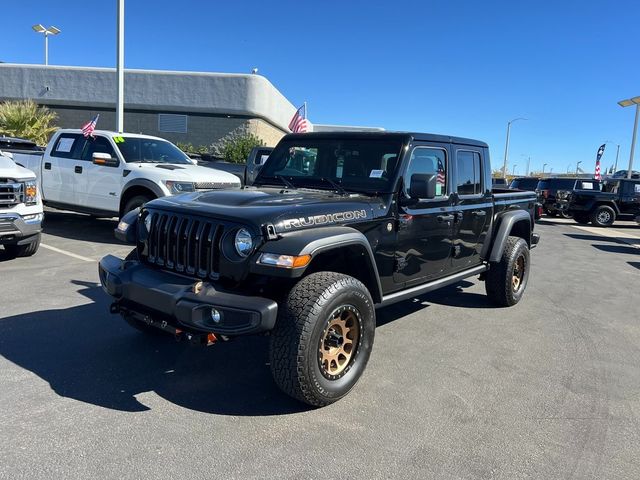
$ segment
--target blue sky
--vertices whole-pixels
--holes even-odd
[[[399,1],[390,2],[329,0],[309,2],[246,0],[242,2],[203,1],[129,0],[126,6],[126,68],[138,68],[248,73],[255,66],[296,105],[308,101],[310,121],[320,123],[381,126],[388,129],[433,132],[483,139],[489,143],[495,168],[502,166],[507,120],[522,116],[530,120],[517,122],[512,127],[509,171],[517,163],[516,173],[524,174],[527,156],[531,156],[531,169],[540,169],[545,162],[556,172],[564,172],[581,160],[585,169],[593,171],[597,147],[606,140],[621,144],[619,168],[627,168],[634,114],[633,108],[622,109],[616,102],[640,94],[639,30],[640,2],[628,0],[590,1]],[[87,1],[65,0],[25,0],[3,3],[3,24],[0,30],[0,61],[20,63],[43,62],[43,38],[31,30],[32,23],[58,26],[63,32],[49,42],[51,65],[115,66],[115,0]],[[603,158],[604,167],[614,164],[616,145],[608,145]]]

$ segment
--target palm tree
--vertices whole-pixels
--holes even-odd
[[[48,141],[51,135],[58,128],[53,124],[57,118],[57,114],[45,107],[40,107],[31,99],[22,101],[6,102],[0,104],[0,134],[10,136],[25,138],[31,140],[40,145],[45,145]]]

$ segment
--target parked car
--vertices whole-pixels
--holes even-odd
[[[568,197],[568,209],[575,221],[582,224],[591,223],[597,226],[605,227],[610,226],[619,218],[632,220],[640,214],[640,179],[607,179],[602,186],[602,191],[596,189],[590,190],[574,190]]]
[[[567,205],[566,199],[569,193],[575,190],[600,190],[601,187],[600,180],[580,178],[553,177],[540,180],[536,189],[541,203],[546,214],[552,217],[559,215],[569,219],[571,215],[566,207]]]
[[[43,219],[43,207],[35,173],[13,162],[13,153],[0,150],[0,243],[8,255],[12,257],[21,257],[34,255],[38,250],[40,242],[41,223]]]
[[[509,186],[510,189],[517,190],[529,191],[534,192],[537,188],[538,183],[540,179],[537,177],[517,177],[519,178],[514,178],[511,182]]]
[[[241,183],[237,177],[229,173],[195,165],[187,155],[170,142],[152,136],[96,130],[92,136],[84,137],[81,131],[65,129],[55,133],[42,156],[30,155],[20,155],[20,162],[38,175],[44,204],[52,207],[106,217],[120,216],[153,199],[185,192],[191,192],[223,188],[239,188]]]
[[[492,188],[502,188],[506,189],[509,188],[509,185],[506,178],[500,177],[493,177],[492,180]]]
[[[129,324],[143,331],[162,331],[206,344],[240,335],[271,333],[270,364],[274,379],[283,391],[309,405],[324,406],[345,396],[361,377],[372,349],[375,330],[375,308],[406,300],[475,275],[484,281],[489,299],[498,306],[513,306],[521,300],[529,279],[530,251],[540,239],[533,231],[535,195],[529,192],[492,193],[488,145],[479,141],[439,135],[412,133],[322,133],[289,134],[280,141],[257,176],[253,186],[237,191],[199,192],[149,202],[139,211],[124,216],[116,235],[138,246],[123,260],[109,254],[99,262],[100,283],[113,300],[110,311],[122,315]]]

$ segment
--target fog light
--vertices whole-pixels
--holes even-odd
[[[213,308],[212,308],[210,312],[211,320],[215,323],[219,323],[221,319],[221,314],[217,309]]]

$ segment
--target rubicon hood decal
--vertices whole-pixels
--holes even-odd
[[[336,223],[353,220],[365,219],[368,216],[366,210],[362,209],[360,210],[353,210],[341,212],[316,215],[304,217],[286,219],[281,221],[279,226],[287,230],[306,227]]]

